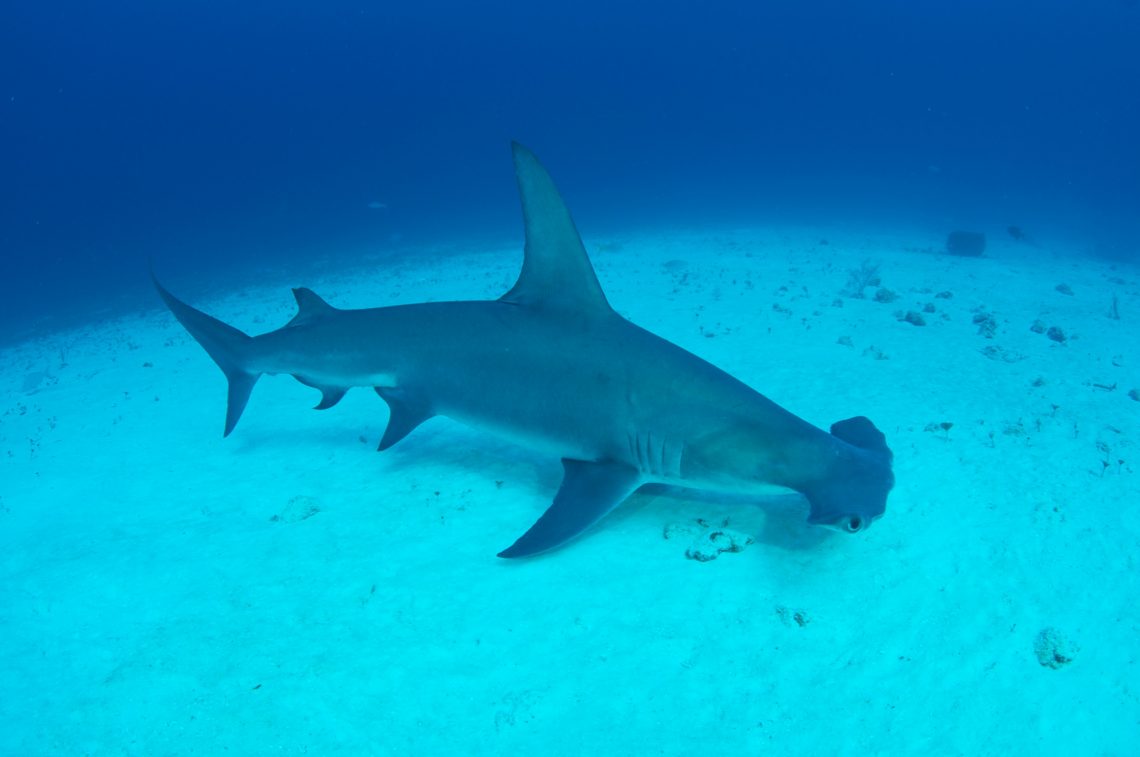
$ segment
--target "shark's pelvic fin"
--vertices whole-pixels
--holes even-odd
[[[630,465],[614,462],[593,462],[564,459],[564,480],[552,504],[533,526],[510,547],[499,553],[499,557],[509,558],[529,556],[555,548],[576,537],[602,518],[634,492],[642,483],[639,472]]]
[[[530,150],[514,141],[512,146],[517,182],[521,198],[525,230],[524,262],[517,283],[499,300],[537,308],[565,310],[576,313],[579,317],[612,312],[590,262],[572,218],[549,174]]]
[[[337,310],[327,303],[318,295],[308,288],[293,288],[293,293],[298,306],[298,314],[286,325],[290,326],[303,325]]]
[[[228,397],[224,436],[228,436],[233,430],[246,406],[254,385],[261,374],[247,369],[248,354],[253,341],[250,336],[204,313],[181,301],[164,288],[152,274],[152,280],[161,297],[177,319],[207,352],[223,372],[228,380]]]
[[[380,451],[386,450],[401,440],[422,423],[434,416],[435,412],[427,401],[408,391],[394,387],[375,387],[375,391],[388,405],[390,413],[388,424],[378,447]]]

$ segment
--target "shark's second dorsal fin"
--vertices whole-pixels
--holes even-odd
[[[286,326],[292,326],[303,325],[337,310],[327,303],[318,295],[308,288],[293,288],[293,293],[298,306],[299,312]]]
[[[516,176],[522,204],[525,229],[525,247],[523,267],[517,282],[500,300],[542,309],[574,311],[580,314],[607,313],[611,311],[570,214],[548,173],[531,151],[514,141],[512,146]]]

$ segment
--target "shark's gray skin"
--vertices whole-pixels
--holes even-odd
[[[389,406],[390,418],[379,449],[388,449],[430,417],[443,415],[562,457],[565,477],[552,505],[501,557],[528,556],[558,547],[589,528],[646,482],[738,493],[767,492],[774,486],[802,492],[810,503],[809,522],[856,533],[882,515],[893,482],[892,455],[881,432],[863,416],[840,421],[828,433],[804,421],[713,365],[622,318],[607,302],[570,215],[547,172],[527,148],[513,144],[514,165],[524,213],[526,243],[523,268],[516,284],[498,300],[427,303],[357,310],[334,309],[307,288],[293,290],[300,311],[285,327],[253,338],[181,302],[155,281],[158,291],[175,316],[217,363],[230,381],[225,436],[232,432],[260,374],[290,374],[323,394],[318,409],[333,407],[351,386],[373,387]],[[772,358],[786,364],[795,357],[780,354]]]

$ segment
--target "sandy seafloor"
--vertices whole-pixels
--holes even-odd
[[[312,413],[318,394],[287,377],[263,377],[235,434],[223,441],[224,377],[156,299],[153,310],[3,350],[0,511],[0,754],[766,754],[1133,754],[1140,741],[1140,403],[1127,395],[1140,386],[1140,269],[993,238],[985,259],[946,257],[934,236],[791,228],[587,240],[608,298],[622,314],[722,367],[817,426],[865,413],[889,436],[898,480],[885,516],[866,532],[850,537],[805,525],[805,503],[793,496],[752,504],[662,488],[640,492],[581,540],[543,557],[509,562],[495,557],[539,517],[560,483],[560,463],[445,419],[434,419],[383,455],[375,451],[388,410],[372,392],[358,388],[331,410]],[[193,304],[254,334],[282,326],[295,311],[286,283],[309,286],[341,308],[499,296],[514,280],[522,253],[505,247],[390,261],[299,280],[282,270],[204,298],[165,282]],[[876,262],[882,285],[899,295],[892,304],[842,295],[849,271]],[[710,531],[725,531],[744,549],[703,562],[686,556],[710,548]],[[1064,330],[1063,344],[1029,329],[1036,320]],[[930,305],[923,327],[896,319]],[[979,334],[979,312],[991,316],[993,338]],[[1052,644],[1039,661],[1040,633]]]

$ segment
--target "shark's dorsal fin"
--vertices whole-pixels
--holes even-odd
[[[499,300],[536,308],[573,311],[583,315],[607,313],[612,312],[599,283],[571,216],[549,174],[531,151],[514,141],[512,146],[517,182],[521,198],[525,229],[525,249],[522,270],[516,284]]]
[[[298,306],[299,312],[286,326],[293,326],[304,324],[333,312],[337,310],[308,288],[293,288],[293,293]]]

